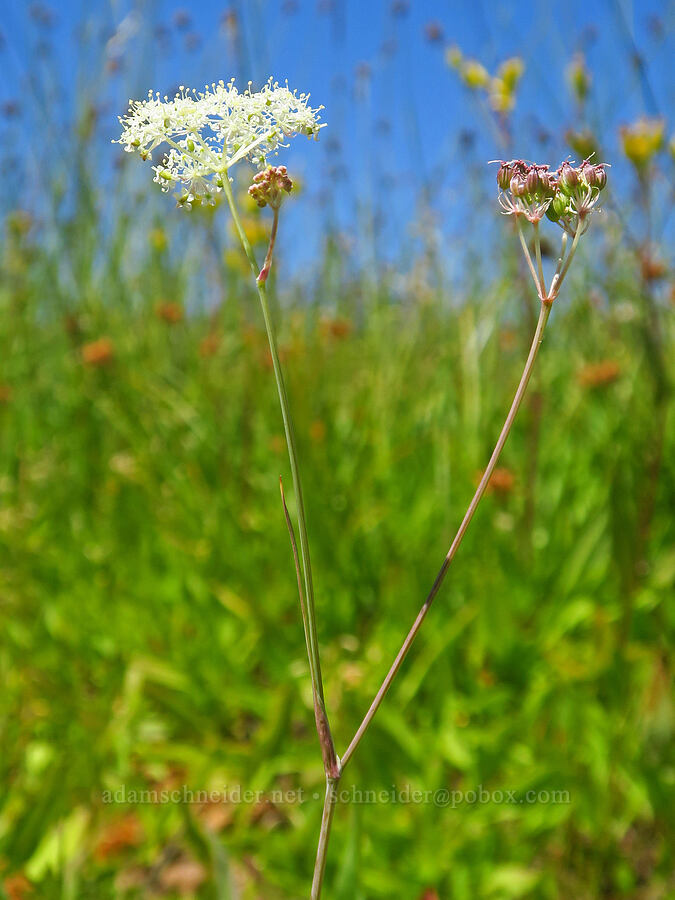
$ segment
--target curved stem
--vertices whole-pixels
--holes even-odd
[[[485,471],[429,593],[403,644],[354,737],[341,760],[342,771],[353,755],[388,691],[417,635],[433,601],[441,586],[451,563],[458,549],[476,510],[484,494],[512,426],[526,390],[543,337],[543,333],[551,310],[551,303],[542,301],[538,321],[526,363],[510,409]]]
[[[304,591],[301,601],[305,603],[306,619],[306,642],[315,703],[315,713],[322,749],[326,760],[326,751],[336,759],[325,707],[319,652],[312,573],[304,503],[292,417],[279,357],[276,339],[268,303],[265,280],[259,280],[259,271],[255,256],[242,224],[236,205],[227,173],[225,172],[223,189],[243,248],[254,275],[263,315],[282,415],[292,477],[296,498],[300,547],[303,571]]]

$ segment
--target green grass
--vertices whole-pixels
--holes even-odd
[[[160,249],[150,254],[134,277],[117,267],[124,249],[110,250],[106,278],[97,278],[82,238],[71,295],[57,287],[55,256],[20,231],[6,241],[0,316],[0,684],[0,871],[8,898],[26,876],[39,898],[196,897],[307,897],[324,789],[292,561],[279,498],[278,475],[290,486],[279,412],[254,292],[229,272],[220,311],[203,312],[185,276]],[[673,713],[670,685],[673,613],[665,604],[675,582],[673,425],[648,338],[640,285],[630,270],[599,277],[580,262],[554,308],[530,394],[502,457],[504,488],[485,498],[413,653],[343,780],[344,789],[449,791],[569,791],[566,803],[351,803],[338,808],[328,867],[327,899],[448,897],[453,899],[672,897]],[[391,302],[386,285],[370,300],[359,284],[316,291],[321,302],[276,310],[305,483],[327,697],[339,753],[346,747],[426,593],[492,448],[519,376],[529,336],[518,277],[507,270],[484,292]],[[305,791],[304,803],[105,804],[104,791],[181,787],[199,790]],[[106,336],[114,356],[102,366],[83,362],[83,346]],[[615,362],[614,377],[592,387],[580,375],[586,365]],[[184,320],[169,325],[155,311],[166,298],[190,307]],[[663,356],[672,370],[673,319],[661,316]],[[201,861],[203,880],[189,891],[187,859]],[[661,427],[665,436],[653,506],[654,456]]]

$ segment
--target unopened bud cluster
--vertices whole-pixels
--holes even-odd
[[[513,160],[501,163],[497,175],[497,182],[500,189],[499,201],[505,214],[522,215],[530,222],[537,223],[546,215],[549,220],[558,224],[566,231],[573,234],[580,223],[585,230],[585,221],[595,205],[607,182],[606,164],[594,164],[587,158],[576,168],[568,161],[563,162],[556,171],[551,171],[548,165],[529,164],[522,160]]]
[[[293,183],[287,172],[286,166],[270,166],[266,169],[255,174],[253,178],[253,184],[248,188],[248,193],[260,208],[269,205],[273,210],[278,210],[284,198],[284,192],[289,195],[293,187]]]

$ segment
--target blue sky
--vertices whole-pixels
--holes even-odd
[[[319,146],[295,141],[284,160],[292,171],[300,174],[308,191],[297,201],[304,223],[312,214],[360,234],[374,210],[388,224],[380,231],[387,246],[397,247],[406,234],[423,186],[431,187],[433,206],[449,231],[464,229],[469,213],[467,179],[470,172],[491,186],[492,174],[483,163],[506,154],[496,137],[490,115],[462,85],[445,60],[445,49],[452,43],[493,71],[504,58],[520,54],[526,65],[513,126],[513,154],[555,163],[568,152],[563,139],[565,129],[579,126],[579,115],[566,84],[565,69],[575,52],[583,52],[594,82],[587,111],[588,123],[602,132],[605,154],[613,164],[612,177],[621,180],[626,174],[617,151],[617,128],[643,114],[669,116],[675,98],[673,74],[675,3],[654,0],[629,3],[624,0],[567,0],[554,6],[545,2],[436,2],[429,0],[241,0],[237,3],[106,0],[63,0],[56,6],[4,0],[0,14],[2,75],[0,99],[5,110],[15,104],[22,111],[5,126],[24,139],[35,125],[35,91],[42,94],[41,116],[55,116],[66,130],[84,96],[97,107],[102,169],[111,164],[120,149],[108,143],[118,132],[115,116],[123,112],[128,97],[145,95],[149,86],[166,93],[180,83],[196,86],[231,75],[260,82],[272,73],[325,105],[326,128]],[[643,69],[630,62],[638,52],[644,60]],[[318,231],[312,218],[306,245]]]

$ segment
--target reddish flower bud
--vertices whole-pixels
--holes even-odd
[[[597,174],[596,167],[586,160],[582,165],[581,170],[581,174],[587,185],[591,188],[597,187]]]
[[[293,185],[285,166],[269,166],[268,168],[255,174],[253,178],[253,184],[248,188],[248,193],[260,207],[264,207],[268,204],[274,209],[279,209],[284,196],[283,192],[290,193]]]
[[[571,196],[579,183],[579,177],[577,172],[568,162],[564,162],[561,168],[559,178],[559,187],[566,195]]]
[[[511,178],[510,185],[510,189],[513,196],[518,198],[526,196],[528,192],[527,189],[525,178],[519,175],[515,175]]]
[[[547,172],[541,175],[542,185],[542,191],[545,197],[553,197],[556,195],[558,187],[555,175]]]
[[[541,187],[541,182],[539,173],[535,167],[534,167],[529,170],[525,180],[528,194],[533,195],[537,194]]]
[[[512,169],[506,162],[502,162],[497,173],[497,182],[500,189],[508,191],[513,173]]]

